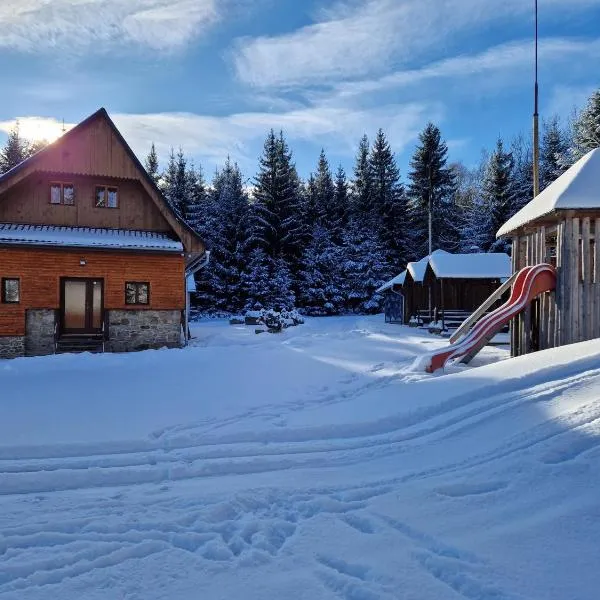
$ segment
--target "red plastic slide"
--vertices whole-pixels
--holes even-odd
[[[507,322],[516,316],[536,297],[544,292],[554,290],[556,282],[556,275],[554,267],[548,264],[541,264],[525,267],[519,272],[512,287],[511,293],[507,302],[481,319],[465,337],[444,349],[431,353],[425,367],[426,372],[432,373],[441,368],[449,361],[454,361],[458,359],[462,362],[469,362]]]

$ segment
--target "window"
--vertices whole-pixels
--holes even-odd
[[[96,186],[95,197],[95,206],[99,208],[118,208],[118,188],[111,186]]]
[[[75,196],[74,185],[71,183],[54,182],[50,184],[50,203],[56,205],[60,204],[69,205],[74,205]]]
[[[138,304],[145,305],[149,304],[149,296],[150,284],[146,282],[127,282],[125,285],[125,303],[129,305]]]
[[[1,281],[1,299],[3,303],[20,303],[20,280],[17,278],[3,278]]]

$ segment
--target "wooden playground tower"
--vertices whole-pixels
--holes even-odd
[[[531,352],[600,337],[600,149],[591,151],[512,218],[499,230],[498,235],[512,238],[512,272],[516,273],[524,267],[544,263],[554,265],[556,272],[556,290],[540,294],[513,322],[511,328],[511,355],[517,356]]]

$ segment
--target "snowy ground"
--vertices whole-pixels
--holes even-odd
[[[0,597],[20,599],[102,600],[225,599],[347,599],[590,600],[598,597],[600,548],[600,340],[508,361],[502,348],[486,348],[473,364],[482,368],[455,367],[451,374],[431,377],[409,371],[413,358],[446,342],[407,328],[383,324],[382,317],[317,319],[278,335],[254,335],[253,329],[212,322],[198,324],[194,348],[123,355],[79,355],[0,361]]]

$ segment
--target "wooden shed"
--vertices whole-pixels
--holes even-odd
[[[512,238],[512,270],[514,274],[524,267],[544,263],[552,264],[556,270],[556,290],[543,293],[514,320],[511,329],[511,347],[513,357],[537,350],[554,347],[600,337],[600,149],[595,149],[582,158],[501,227],[497,236]]]
[[[443,327],[461,322],[483,303],[511,274],[511,266],[510,257],[503,253],[452,254],[444,251],[435,251],[431,256],[426,267],[423,283],[431,295],[431,310],[436,312],[429,317],[441,321]]]

